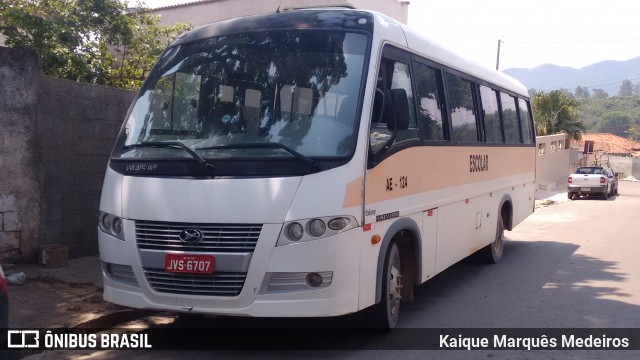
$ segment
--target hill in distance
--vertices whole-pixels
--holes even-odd
[[[564,88],[574,92],[577,86],[587,87],[592,94],[595,88],[605,90],[610,96],[616,96],[623,80],[628,79],[634,84],[640,83],[640,56],[634,59],[623,61],[603,61],[584,67],[577,69],[569,67],[546,64],[530,69],[516,68],[504,69],[503,72],[517,79],[521,82],[529,89],[533,88],[539,91],[543,90],[548,91]]]

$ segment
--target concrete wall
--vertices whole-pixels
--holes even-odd
[[[38,246],[54,242],[68,245],[71,257],[97,254],[97,212],[100,192],[109,154],[127,109],[134,96],[134,92],[52,78],[38,74],[35,52],[0,47],[0,255],[8,261],[19,260],[31,261],[35,259]]]
[[[287,1],[277,0],[265,0],[261,1],[249,0],[216,0],[212,1],[204,1],[163,8],[153,10],[153,13],[161,16],[160,25],[172,25],[176,23],[190,23],[195,26],[201,25],[222,20],[251,15],[275,12],[282,3],[283,8]],[[408,20],[408,1],[387,0],[347,0],[347,2],[358,8],[378,11],[396,19],[401,22],[406,24]],[[300,6],[311,3],[319,3],[320,1],[314,0],[308,1],[304,0],[288,1],[288,2]]]
[[[39,162],[36,137],[36,113],[37,89],[39,76],[37,70],[35,53],[27,50],[16,50],[0,47],[0,255],[10,260],[19,257],[21,251],[28,253],[35,253],[40,232],[40,181],[38,169]]]
[[[611,168],[616,172],[622,173],[621,178],[627,177],[633,175],[636,179],[640,179],[640,158],[625,157],[615,156],[610,156],[609,161]]]
[[[101,189],[108,158],[128,107],[133,99],[134,92],[85,83],[80,83],[41,75],[38,97],[37,127],[41,154],[42,198],[41,221],[43,228],[39,244],[54,243],[63,243],[69,245],[70,257],[98,254],[98,247],[96,233],[98,209]]]
[[[581,166],[587,166],[599,164],[606,165],[608,164],[616,173],[620,173],[621,178],[632,176],[640,180],[640,158],[625,156],[617,156],[605,154],[599,151],[594,153],[583,154],[583,148],[571,148],[571,158],[570,167],[571,171]]]
[[[570,147],[570,139],[564,134],[544,136],[537,137],[536,142],[538,150],[538,154],[536,162],[536,183],[539,190],[553,190],[560,189],[566,185],[566,180],[571,170],[570,163],[571,154]]]

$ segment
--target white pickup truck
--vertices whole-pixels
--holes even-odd
[[[568,198],[573,199],[582,195],[589,196],[600,196],[604,201],[611,196],[617,195],[617,177],[611,168],[599,166],[585,166],[577,168],[576,172],[568,177]]]

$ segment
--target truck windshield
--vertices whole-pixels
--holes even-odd
[[[364,67],[367,36],[359,33],[328,31],[294,30],[288,31],[250,33],[210,38],[175,46],[163,55],[145,83],[126,122],[113,154],[114,158],[131,159],[177,159],[194,157],[185,151],[177,151],[171,146],[143,146],[147,143],[182,143],[200,157],[208,160],[243,158],[339,158],[349,156],[355,144],[356,116]]]

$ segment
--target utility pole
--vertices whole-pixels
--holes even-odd
[[[501,39],[498,40],[497,52],[496,69],[497,70],[499,70],[500,51],[501,43]]]

